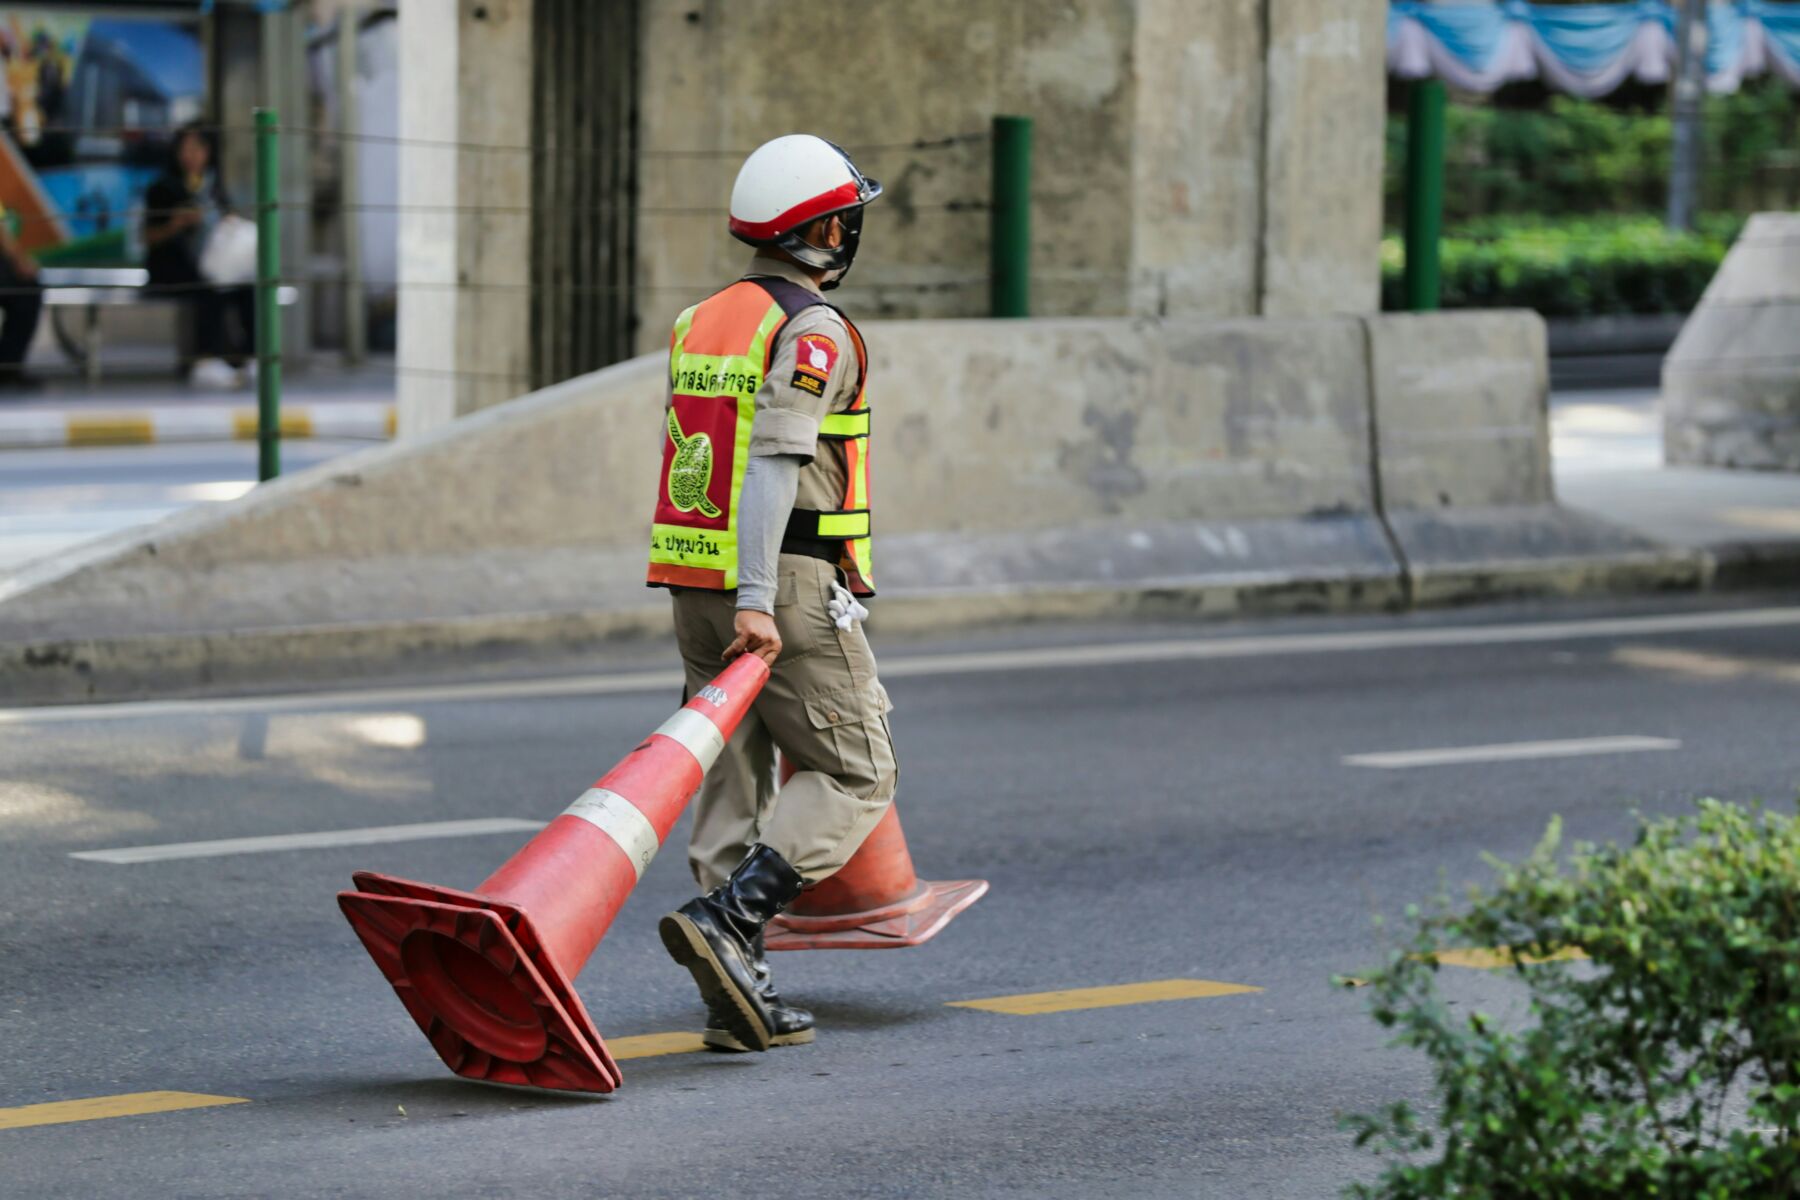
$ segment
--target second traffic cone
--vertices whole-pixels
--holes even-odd
[[[768,667],[755,655],[745,653],[483,883],[474,893],[367,872],[353,875],[357,890],[339,893],[340,908],[416,1023],[451,1070],[469,1078],[577,1091],[610,1092],[622,1083],[622,1074],[571,984],[768,678]]]
[[[807,888],[788,911],[774,918],[766,929],[765,944],[768,951],[831,949],[877,949],[916,946],[930,939],[990,889],[987,880],[925,881],[918,879],[895,807],[890,804],[888,811],[845,866],[835,874]],[[782,782],[794,774],[793,765],[783,761]]]

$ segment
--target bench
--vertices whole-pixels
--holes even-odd
[[[71,360],[81,365],[87,382],[94,384],[100,380],[100,353],[103,343],[99,312],[105,308],[151,303],[165,303],[181,299],[181,292],[150,290],[148,270],[140,267],[44,267],[39,270],[39,281],[43,288],[43,303],[50,312],[52,330],[60,347]],[[84,319],[79,333],[71,333],[62,323],[63,312],[80,309]],[[298,290],[290,285],[278,288],[277,302],[285,307],[298,301]]]

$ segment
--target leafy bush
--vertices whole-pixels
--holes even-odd
[[[1607,217],[1554,221],[1544,218],[1490,218],[1468,222],[1440,242],[1442,307],[1529,307],[1549,316],[1684,312],[1694,307],[1742,224],[1741,218],[1725,216],[1705,218],[1693,234],[1672,233],[1655,217]],[[1404,308],[1402,241],[1392,234],[1382,244],[1382,307]]]
[[[1397,1044],[1422,1050],[1433,1065],[1437,1106],[1429,1120],[1403,1103],[1344,1122],[1386,1162],[1378,1182],[1349,1188],[1346,1195],[1387,1200],[1459,1197],[1603,1198],[1792,1196],[1800,1191],[1800,821],[1705,800],[1691,817],[1643,822],[1633,846],[1575,845],[1565,866],[1558,863],[1558,825],[1518,867],[1495,862],[1498,880],[1457,913],[1443,905],[1417,921],[1416,937],[1371,978],[1374,1018],[1398,1032]],[[1513,1029],[1485,1013],[1454,1013],[1436,991],[1439,946],[1512,947],[1513,971],[1529,993],[1529,1021]],[[1545,961],[1574,948],[1583,949],[1592,962]]]
[[[1552,96],[1538,109],[1503,108],[1483,103],[1452,103],[1446,111],[1446,220],[1452,223],[1490,214],[1657,213],[1666,205],[1672,141],[1671,121],[1665,112],[1644,112],[1566,96]],[[1743,212],[1800,205],[1800,103],[1778,78],[1751,81],[1736,94],[1707,97],[1702,120],[1702,209]],[[1387,222],[1396,227],[1403,218],[1405,115],[1396,114],[1388,122],[1385,195]]]

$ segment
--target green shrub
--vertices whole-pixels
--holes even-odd
[[[1404,1103],[1344,1121],[1386,1164],[1376,1184],[1350,1186],[1346,1195],[1397,1200],[1449,1197],[1512,1198],[1775,1197],[1800,1193],[1800,821],[1705,800],[1691,817],[1643,822],[1631,847],[1577,845],[1559,865],[1557,824],[1522,865],[1494,864],[1499,878],[1458,913],[1440,906],[1416,921],[1415,937],[1371,977],[1373,1015],[1404,1046],[1424,1051],[1434,1071],[1436,1103],[1428,1119]],[[1513,947],[1519,960],[1542,959],[1579,947],[1592,961],[1513,962],[1528,999],[1528,1018],[1510,1027],[1486,1013],[1453,1011],[1436,990],[1437,948],[1452,945]]]
[[[1479,307],[1529,307],[1548,317],[1689,311],[1698,300],[1741,226],[1741,217],[1715,216],[1703,220],[1693,234],[1672,233],[1655,217],[1606,217],[1553,221],[1547,218],[1513,217],[1471,220],[1444,238],[1441,244],[1441,305],[1446,308]],[[1403,308],[1403,250],[1399,235],[1389,235],[1382,245],[1382,307]]]
[[[1451,224],[1490,214],[1658,213],[1666,204],[1672,140],[1671,123],[1665,112],[1644,112],[1566,96],[1552,96],[1536,109],[1501,108],[1485,103],[1454,103],[1447,107],[1445,217]],[[1750,81],[1736,94],[1707,97],[1702,120],[1702,208],[1742,212],[1793,207],[1800,202],[1800,104],[1778,78]],[[1389,116],[1384,194],[1388,224],[1397,225],[1403,218],[1405,115]]]

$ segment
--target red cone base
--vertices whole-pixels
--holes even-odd
[[[765,944],[768,951],[831,949],[880,949],[916,946],[932,938],[956,916],[988,891],[986,880],[922,881],[917,878],[896,810],[891,807],[851,860],[838,873],[806,889],[788,912],[775,917],[766,928]]]
[[[901,901],[876,909],[833,916],[809,917],[791,912],[777,916],[766,929],[765,946],[768,951],[831,949],[887,949],[919,945],[935,936],[949,921],[984,895],[990,886],[986,880],[918,881],[916,891]]]
[[[526,913],[468,893],[369,872],[352,876],[358,891],[339,894],[341,910],[414,1020],[451,1071],[471,1079],[609,1094],[622,1083],[622,1074],[573,988],[546,952]]]

